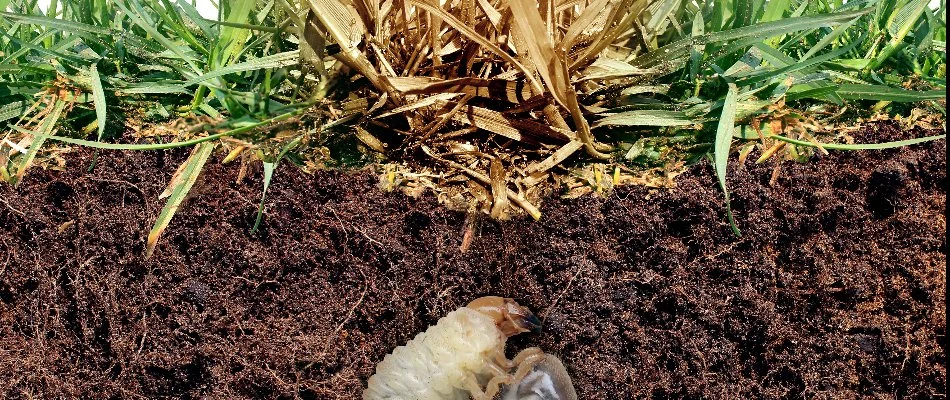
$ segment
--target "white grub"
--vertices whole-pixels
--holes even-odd
[[[543,353],[537,348],[527,348],[510,361],[505,357],[504,348],[508,337],[539,328],[539,322],[531,312],[510,299],[493,296],[487,296],[475,300],[468,305],[450,313],[403,346],[398,347],[377,366],[376,373],[368,380],[368,386],[363,395],[363,400],[449,400],[473,398],[477,400],[491,400],[497,393],[500,385],[518,381],[531,371],[534,363],[542,359]]]
[[[520,380],[505,388],[501,400],[578,400],[577,395],[566,369],[558,358],[549,354],[545,354],[543,359],[537,362],[529,373]]]

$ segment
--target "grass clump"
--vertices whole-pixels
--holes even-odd
[[[34,0],[0,2],[0,49],[0,119],[11,129],[4,133],[7,140],[35,137],[41,141],[47,139],[35,132],[58,102],[64,102],[68,111],[51,124],[65,137],[106,141],[118,139],[129,122],[152,118],[157,120],[204,115],[214,120],[228,120],[227,126],[246,126],[306,105],[309,95],[296,90],[299,73],[294,78],[299,50],[287,28],[292,26],[290,17],[273,2],[261,4],[254,0],[231,1],[222,4],[220,22],[201,18],[189,3],[164,0],[79,0],[53,1],[44,15]],[[0,169],[22,175],[30,163],[6,161]]]
[[[315,136],[335,132],[396,163],[385,167],[384,186],[435,189],[443,199],[501,218],[519,210],[540,218],[537,201],[558,184],[570,188],[569,193],[599,192],[622,182],[661,184],[678,162],[712,157],[723,189],[729,193],[725,174],[729,153],[738,149],[742,160],[757,149],[760,162],[773,158],[800,159],[815,151],[885,148],[936,139],[944,136],[873,145],[851,144],[833,128],[875,111],[907,115],[914,106],[942,116],[945,112],[946,60],[946,4],[932,10],[927,0],[802,1],[794,0],[564,0],[463,0],[440,2],[425,0],[287,0],[223,2],[218,21],[204,20],[189,3],[164,0],[64,1],[41,15],[34,1],[0,1],[0,52],[0,122],[6,122],[0,167],[4,179],[17,182],[47,139],[115,149],[154,149],[202,144],[179,171],[200,172],[210,146],[227,145],[230,159],[249,149],[265,164],[267,187],[276,162],[283,158],[303,160]],[[129,144],[109,129],[109,120],[126,122],[134,112],[163,118],[205,115],[211,120],[197,125],[199,133],[172,138],[172,143]],[[152,234],[164,228],[187,189],[188,178],[176,174],[169,192],[170,201]],[[314,127],[279,135],[272,125],[301,118]],[[657,167],[647,177],[642,167]]]

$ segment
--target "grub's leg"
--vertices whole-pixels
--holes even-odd
[[[531,371],[534,366],[544,358],[544,354],[537,346],[523,350],[512,360],[508,360],[502,351],[496,352],[493,357],[494,362],[488,362],[486,366],[493,376],[486,385],[484,393],[487,399],[493,398],[498,392],[501,385],[516,382],[522,379]],[[517,368],[514,375],[508,373],[513,369]]]
[[[507,359],[505,355],[503,350],[499,350],[494,353],[492,357],[495,362],[495,365],[503,368],[507,370],[511,370],[511,369],[515,368],[516,364],[514,361]]]
[[[488,393],[487,390],[483,391],[474,375],[468,375],[464,382],[466,390],[468,390],[471,395],[473,400],[492,400],[495,393]]]
[[[499,391],[500,386],[503,384],[510,384],[515,381],[512,376],[504,372],[502,368],[496,365],[495,368],[504,373],[501,375],[496,375],[491,378],[487,384],[484,391],[485,399],[488,400],[492,399]]]
[[[530,358],[535,359],[537,355],[543,357],[544,353],[540,348],[532,347],[523,350],[512,360],[508,360],[505,355],[503,350],[496,351],[492,356],[494,361],[499,365],[508,370],[514,369]],[[532,367],[538,361],[536,360],[531,363]]]
[[[543,360],[545,356],[542,350],[536,347],[532,347],[524,350],[515,356],[512,362],[517,367],[512,380],[516,382],[524,378],[534,367],[537,364]]]
[[[494,354],[494,361],[486,361],[485,366],[487,370],[491,373],[492,377],[486,385],[484,394],[487,399],[492,399],[498,393],[499,389],[502,384],[509,384],[515,381],[509,373],[514,363],[506,359],[503,351],[499,351]]]
[[[533,367],[544,355],[543,351],[539,348],[535,347],[531,347],[522,351],[512,360],[508,360],[502,351],[495,352],[493,358],[496,363],[506,369],[511,370],[527,362]]]

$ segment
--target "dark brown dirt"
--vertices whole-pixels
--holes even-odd
[[[4,398],[276,398],[359,399],[363,384],[382,357],[451,310],[487,293],[512,297],[546,317],[543,333],[513,338],[508,353],[533,344],[563,358],[583,399],[672,398],[933,398],[946,390],[946,154],[946,141],[897,150],[832,154],[804,164],[786,164],[774,188],[768,185],[772,167],[748,165],[731,173],[734,205],[743,237],[734,237],[725,221],[720,193],[707,163],[693,167],[674,190],[623,189],[606,199],[548,200],[542,221],[485,222],[469,253],[459,254],[465,215],[444,210],[431,198],[415,200],[377,190],[375,177],[365,173],[324,172],[311,177],[285,165],[279,169],[267,200],[268,210],[261,233],[249,235],[261,189],[259,172],[235,184],[236,166],[210,165],[197,196],[176,216],[153,259],[143,260],[144,236],[163,203],[156,198],[186,152],[101,153],[95,171],[87,172],[92,152],[73,152],[66,172],[34,170],[18,189],[0,185],[0,392]],[[881,123],[866,130],[858,140],[871,141],[927,134]]]

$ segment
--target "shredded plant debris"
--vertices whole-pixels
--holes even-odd
[[[687,34],[679,23],[686,14],[702,19],[710,4],[675,1],[613,0],[584,1],[468,0],[438,2],[419,0],[370,1],[308,0],[303,55],[324,77],[355,73],[345,105],[358,105],[360,116],[352,131],[365,148],[398,162],[380,168],[383,188],[401,187],[410,195],[433,189],[445,203],[502,218],[511,214],[510,207],[539,219],[538,201],[543,195],[559,189],[569,196],[608,192],[614,185],[631,183],[668,187],[686,159],[704,147],[696,135],[715,123],[723,104],[695,96],[678,103],[672,91],[684,91],[682,83],[663,78],[692,62],[690,77],[715,66],[713,57],[705,63],[695,53],[708,45],[725,51],[760,34],[777,34],[780,27],[791,31],[811,29],[805,22],[821,24],[854,23],[871,10],[845,6],[839,12],[748,29],[737,21],[731,34],[705,35],[698,24]],[[762,148],[760,162],[776,156],[786,159],[803,159],[813,151],[771,137],[778,135],[807,143],[822,152],[827,152],[816,136],[827,130],[810,114],[785,107],[788,92],[800,90],[801,75],[777,73],[801,68],[781,65],[758,47],[754,47],[720,75],[750,83],[780,79],[772,93],[760,94],[761,85],[746,86],[735,106],[744,127],[757,134],[753,137],[743,130],[736,138],[756,141],[742,146],[743,158],[756,148]],[[631,162],[646,151],[654,153],[651,167]],[[704,79],[698,79],[686,91],[701,92]],[[326,55],[336,62],[328,72]]]

